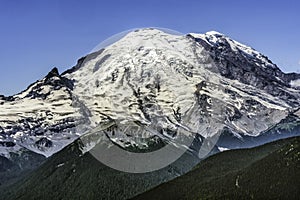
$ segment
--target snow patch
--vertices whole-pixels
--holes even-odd
[[[296,88],[300,87],[300,79],[295,79],[297,80],[292,80],[290,83],[291,86]]]
[[[226,151],[231,149],[228,148],[222,147],[218,147],[218,150],[221,152]]]
[[[62,164],[59,164],[56,166],[57,168],[61,167],[65,165],[65,163],[60,163]]]

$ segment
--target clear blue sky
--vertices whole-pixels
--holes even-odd
[[[0,94],[11,95],[24,89],[31,83],[45,76],[51,68],[58,67],[61,72],[73,66],[79,58],[92,50],[97,44],[113,34],[136,27],[163,27],[173,29],[183,33],[194,32],[204,32],[215,30],[223,33],[238,41],[251,46],[266,55],[284,71],[288,72],[295,71],[300,72],[300,1],[278,0],[239,0],[233,1],[227,0],[171,0],[108,0],[104,1],[56,0],[0,0]]]

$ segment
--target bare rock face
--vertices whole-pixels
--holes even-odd
[[[234,80],[238,80],[243,83],[256,87],[282,99],[289,102],[292,105],[298,106],[299,102],[297,98],[298,91],[294,91],[291,87],[290,82],[293,80],[300,79],[300,74],[293,73],[285,74],[273,63],[267,57],[253,49],[237,42],[219,33],[213,32],[209,32],[205,35],[197,34],[191,34],[187,35],[203,46],[209,52],[216,63],[219,73],[225,77]],[[286,88],[290,88],[287,91]]]

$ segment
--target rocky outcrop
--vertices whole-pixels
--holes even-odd
[[[290,81],[300,78],[300,74],[294,73],[289,73],[287,74],[283,72],[265,56],[251,48],[243,45],[233,40],[222,34],[214,32],[210,32],[204,35],[200,34],[188,34],[187,36],[195,41],[205,48],[205,49],[210,55],[213,61],[215,62],[219,72],[223,76],[233,80],[237,80],[243,83],[248,84],[257,88],[265,91],[272,95],[277,96],[282,99],[287,100],[291,100],[291,106],[300,105],[299,101],[291,91],[287,91],[284,87],[290,88]]]

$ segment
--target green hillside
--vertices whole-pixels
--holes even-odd
[[[281,140],[251,149],[233,150],[214,155],[206,159],[199,164],[190,172],[180,177],[178,176],[188,171],[198,161],[189,153],[184,154],[180,159],[171,165],[165,168],[154,172],[141,174],[133,174],[117,171],[102,164],[88,153],[82,155],[80,150],[82,143],[78,140],[50,158],[36,170],[28,174],[21,180],[7,187],[0,187],[0,199],[10,200],[11,199],[50,199],[126,199],[142,194],[134,199],[249,199],[253,198],[270,199],[296,199],[299,195],[300,176],[299,172],[300,160],[300,151],[299,147],[300,137]],[[163,184],[143,194],[142,193],[162,183]],[[172,180],[175,176],[179,178]]]
[[[58,153],[52,156],[35,171],[27,175],[20,181],[5,188],[0,188],[0,199],[22,199],[26,200],[35,199],[67,199],[128,199],[161,183],[165,182],[190,170],[198,161],[192,154],[188,153],[184,154],[181,158],[171,165],[163,169],[149,173],[139,174],[133,174],[117,171],[102,164],[89,153],[84,154],[79,150],[82,144],[79,139]]]
[[[17,153],[10,153],[10,157],[9,158],[3,157],[5,156],[0,156],[0,190],[1,192],[1,188],[5,188],[18,181],[25,175],[28,174],[38,168],[46,159],[47,158],[41,155],[25,149],[23,149]]]
[[[300,137],[294,137],[273,142],[256,148],[248,149],[232,150],[217,154],[206,159],[196,166],[193,170],[186,174],[173,180],[163,184],[134,198],[135,199],[218,199],[298,199],[300,195]]]

